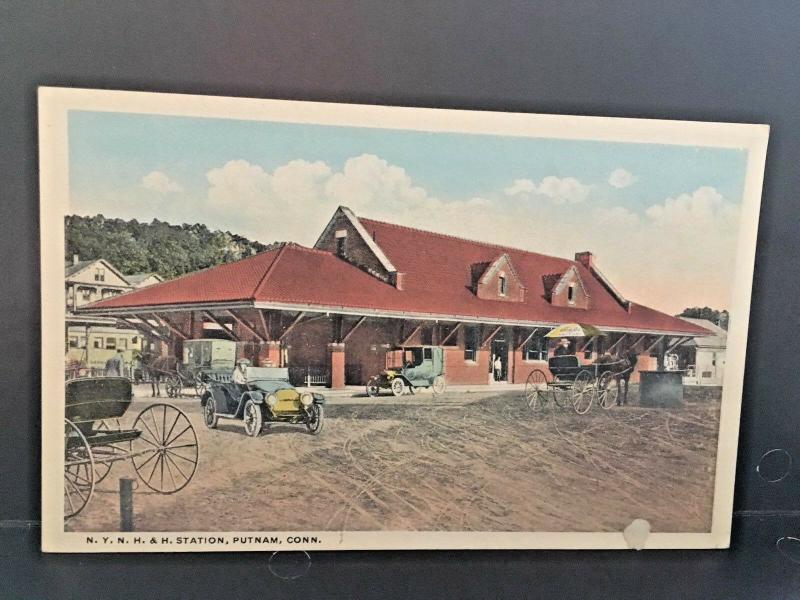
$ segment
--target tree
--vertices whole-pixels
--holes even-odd
[[[697,307],[686,308],[677,316],[682,317],[687,317],[707,320],[724,329],[727,330],[729,321],[729,314],[727,310],[716,310],[706,306],[701,308]]]
[[[106,259],[124,274],[152,272],[168,279],[187,273],[232,261],[266,250],[271,247],[229,232],[211,231],[201,223],[174,225],[155,219],[150,223],[141,223],[135,220],[109,219],[101,215],[86,217],[73,215],[65,217],[65,261],[70,263],[75,254],[82,260]]]

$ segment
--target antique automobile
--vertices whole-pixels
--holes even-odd
[[[309,392],[299,392],[289,383],[288,368],[262,367],[247,367],[245,372],[246,384],[236,384],[228,377],[228,382],[219,377],[209,382],[207,390],[201,398],[204,421],[208,428],[215,429],[220,419],[231,419],[242,420],[247,435],[254,437],[259,435],[265,423],[284,423],[305,425],[312,435],[316,435],[322,430],[325,398],[322,394]]]
[[[64,519],[75,516],[84,509],[92,497],[96,485],[108,475],[115,462],[130,461],[141,482],[150,489],[161,494],[172,494],[184,488],[192,479],[198,464],[198,443],[192,424],[181,410],[169,404],[158,403],[147,406],[135,418],[130,426],[124,428],[119,420],[125,417],[132,400],[132,383],[126,377],[86,377],[67,380],[65,385],[64,504]]]
[[[445,392],[446,384],[444,373],[444,356],[442,347],[430,346],[399,347],[388,352],[386,358],[386,369],[378,375],[372,377],[367,384],[366,389],[368,396],[378,396],[383,389],[388,389],[396,396],[400,396],[409,391],[413,393],[416,388],[431,388],[434,394],[441,394]]]

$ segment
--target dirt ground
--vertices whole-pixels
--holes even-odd
[[[141,531],[296,531],[381,530],[500,531],[620,531],[635,518],[648,519],[654,532],[710,531],[719,400],[698,397],[675,409],[647,409],[636,406],[636,389],[632,389],[633,406],[603,410],[595,405],[586,416],[554,407],[535,413],[526,406],[520,390],[450,393],[435,399],[431,394],[374,400],[330,398],[323,431],[316,438],[299,426],[274,425],[255,439],[246,437],[240,422],[222,421],[218,430],[205,429],[197,399],[180,399],[174,403],[187,412],[195,426],[200,446],[200,465],[189,487],[173,495],[159,495],[140,486],[134,496],[135,528]],[[118,463],[97,489],[87,509],[65,524],[68,531],[113,531],[119,529],[118,477],[136,477],[130,463]],[[131,420],[150,400],[141,399],[127,412]]]

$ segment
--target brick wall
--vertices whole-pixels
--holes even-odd
[[[343,230],[347,232],[346,251],[346,260],[368,271],[376,273],[383,277],[388,277],[388,273],[374,255],[372,251],[346,217],[340,214],[336,218],[333,226],[317,244],[316,248],[336,253],[337,249],[336,231]]]

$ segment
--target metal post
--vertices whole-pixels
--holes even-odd
[[[120,527],[121,531],[125,532],[134,530],[133,510],[133,492],[135,480],[130,478],[119,478],[120,509]]]

